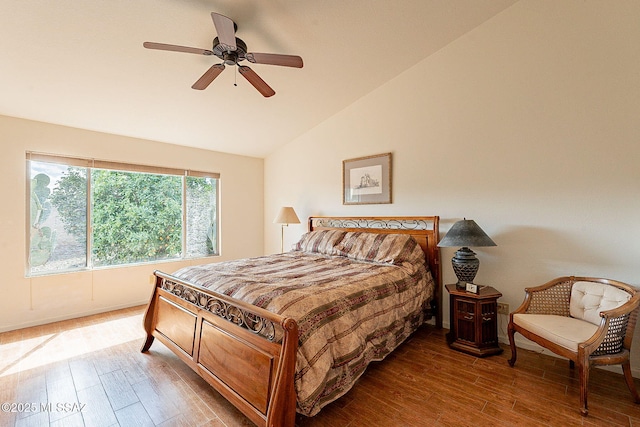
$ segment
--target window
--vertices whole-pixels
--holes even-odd
[[[217,202],[217,187],[218,179],[209,177],[198,177],[188,176],[186,179],[186,220],[187,224],[186,229],[187,233],[186,240],[186,253],[188,258],[217,254],[218,243]]]
[[[77,159],[28,153],[27,166],[29,178],[28,276],[109,266],[218,255],[218,174]]]
[[[50,163],[31,161],[30,166],[30,187],[29,210],[30,214],[29,231],[29,257],[28,261],[29,273],[34,274],[81,269],[87,267],[86,200],[86,168],[80,168]],[[52,200],[52,191],[65,176],[68,183],[76,182],[77,194],[68,196],[78,199],[75,204],[81,206],[80,210],[75,212],[73,204],[69,203],[59,209],[54,207]],[[68,224],[62,222],[68,218]]]

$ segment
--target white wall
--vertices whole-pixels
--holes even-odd
[[[293,205],[301,219],[311,215],[441,215],[441,237],[454,222],[464,217],[474,219],[499,246],[476,249],[481,263],[476,283],[492,285],[504,294],[501,300],[514,309],[523,301],[523,289],[563,275],[588,275],[608,277],[640,286],[640,198],[637,193],[640,183],[640,48],[640,1],[603,2],[594,0],[523,0],[428,58],[265,159],[265,252],[278,252],[280,243],[279,227],[270,223],[281,205]],[[341,160],[393,151],[393,205],[342,206],[341,201]],[[456,247],[442,250],[444,283],[456,281],[449,262]],[[284,231],[289,245],[307,228],[304,223]],[[634,370],[640,370],[640,348],[635,348]],[[506,316],[501,316],[501,335],[506,333]],[[448,327],[448,307],[445,303],[445,323]]]
[[[0,206],[0,268],[2,275],[0,287],[0,331],[9,330],[129,306],[147,303],[152,291],[150,276],[155,268],[170,273],[188,262],[171,262],[29,278],[25,278],[26,228],[26,188],[25,151],[32,151],[88,158],[217,172],[221,174],[220,198],[221,236],[221,256],[190,261],[198,263],[263,255],[263,160],[259,159],[195,149],[0,116],[0,139],[2,146],[0,165],[3,175],[0,185],[3,202]]]

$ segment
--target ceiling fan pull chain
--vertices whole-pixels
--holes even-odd
[[[237,82],[238,68],[236,67],[234,75],[234,86],[237,87]]]

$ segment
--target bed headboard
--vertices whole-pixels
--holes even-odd
[[[338,229],[346,231],[357,231],[374,233],[397,234],[408,234],[414,237],[424,251],[428,265],[436,285],[434,300],[435,304],[432,304],[433,314],[438,328],[442,327],[442,288],[440,262],[440,252],[437,245],[439,241],[439,216],[426,216],[412,217],[408,216],[396,217],[387,216],[381,217],[340,217],[319,216],[315,217],[309,217],[308,224],[309,231],[328,229]]]

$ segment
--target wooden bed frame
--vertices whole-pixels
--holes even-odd
[[[141,351],[147,352],[156,337],[230,402],[258,426],[291,427],[295,426],[296,400],[294,378],[298,340],[298,327],[296,321],[155,270],[156,281],[154,290],[144,316],[143,325],[147,335]],[[427,318],[433,318],[437,327],[442,327],[442,285],[440,277],[440,258],[438,244],[439,216],[421,217],[309,217],[309,230],[336,229],[377,233],[389,233],[410,234],[416,239],[425,253],[436,287]]]

